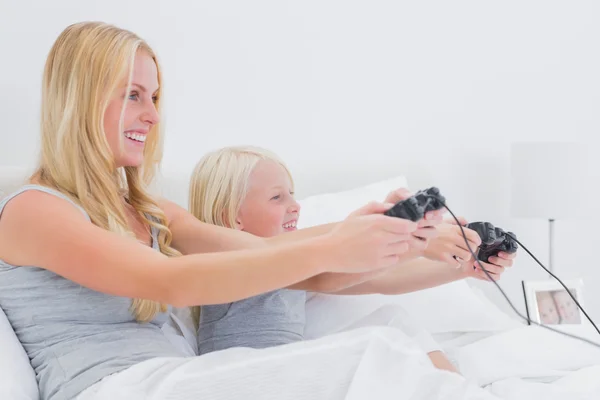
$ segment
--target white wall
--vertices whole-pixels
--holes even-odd
[[[134,30],[148,40],[162,59],[166,79],[167,113],[165,170],[189,171],[202,152],[224,145],[246,143],[267,146],[285,158],[299,177],[299,194],[338,189],[399,173],[422,176],[415,185],[439,185],[457,213],[512,229],[544,263],[547,259],[547,233],[545,221],[511,219],[509,215],[509,142],[517,140],[581,140],[597,146],[600,123],[600,24],[600,7],[596,1],[483,1],[421,2],[324,0],[288,1],[120,1],[86,2],[71,0],[19,1],[0,0],[0,53],[3,57],[0,78],[0,109],[3,125],[0,141],[0,164],[32,164],[35,159],[38,120],[39,86],[44,59],[54,39],[67,24],[86,19],[104,20]],[[600,287],[600,264],[595,250],[600,238],[595,197],[581,199],[574,193],[574,206],[590,209],[588,221],[557,221],[556,264],[561,277],[583,277],[587,286],[587,306],[600,322],[600,295],[591,293]],[[500,284],[522,308],[520,280],[546,277],[524,252]],[[480,284],[501,306],[505,305],[494,287]],[[313,187],[316,174],[321,186]],[[592,172],[598,178],[597,162]]]

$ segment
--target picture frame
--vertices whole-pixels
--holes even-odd
[[[522,281],[523,290],[524,294],[527,316],[529,320],[542,325],[555,326],[568,326],[587,325],[587,319],[581,310],[569,295],[569,294],[561,284],[554,280],[539,280],[535,281]],[[583,279],[571,279],[562,281],[581,306],[585,307],[584,302]]]

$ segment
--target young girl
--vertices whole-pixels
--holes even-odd
[[[227,147],[208,154],[199,161],[192,175],[190,189],[190,211],[201,221],[251,233],[263,237],[271,237],[295,231],[300,215],[300,207],[294,196],[294,186],[291,174],[283,162],[273,153],[257,147]],[[237,347],[265,348],[303,340],[304,336],[306,292],[302,290],[279,289],[271,292],[236,302],[202,307],[199,320],[198,341],[198,350],[200,354]],[[396,293],[411,291],[409,278],[405,273],[396,277],[384,271],[330,280],[317,287],[313,291],[340,293],[384,293],[396,283]],[[398,322],[403,330],[418,341],[438,368],[456,371],[437,345],[427,333],[408,320],[408,315],[402,315]],[[474,250],[479,243],[477,235],[470,231],[469,236]],[[414,252],[405,261],[418,256],[420,252]],[[470,257],[460,252],[466,263]],[[433,258],[443,257],[439,254],[428,254]],[[402,268],[411,268],[406,261]]]

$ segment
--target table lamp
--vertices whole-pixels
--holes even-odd
[[[585,178],[588,174],[587,149],[583,144],[570,142],[517,142],[511,144],[510,154],[511,160],[511,167],[510,171],[512,188],[510,207],[512,216],[524,218],[542,218],[548,220],[549,228],[549,256],[547,268],[554,273],[554,223],[556,219],[582,217],[589,212],[594,200],[586,196],[587,186],[591,183]]]

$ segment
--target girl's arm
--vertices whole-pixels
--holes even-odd
[[[419,258],[385,270],[372,279],[351,287],[348,287],[335,292],[335,294],[371,294],[375,293],[382,294],[391,295],[407,293],[425,289],[462,279],[467,277],[462,268],[456,268],[441,262],[437,262],[424,258]]]
[[[353,286],[339,286],[339,291],[331,286],[329,292],[335,292],[339,294],[368,294],[375,293],[392,295],[412,292],[437,286],[469,277],[482,280],[490,280],[487,275],[473,258],[470,251],[476,253],[481,241],[478,235],[475,231],[465,228],[461,230],[454,220],[450,220],[437,226],[438,236],[432,239],[422,254],[425,257],[414,257],[410,259],[405,259],[394,267],[373,274],[372,279],[365,280]],[[501,252],[497,257],[491,257],[488,263],[481,263],[486,270],[494,280],[499,280],[506,267],[511,267],[516,254],[509,254]],[[460,216],[459,221],[462,225],[466,225],[466,220]],[[469,245],[466,246],[463,230]]]
[[[357,294],[376,293],[373,289],[374,281],[384,280],[395,268],[402,268],[421,256],[422,251],[414,250],[403,254],[395,265],[389,268],[357,274],[341,273],[326,273],[313,277],[308,280],[312,287],[305,289],[309,291],[333,294]]]
[[[354,286],[340,286],[338,291],[333,286],[329,292],[336,292],[340,294],[367,294],[371,293],[390,294],[400,294],[425,289],[468,277],[471,272],[462,265],[473,259],[465,244],[460,228],[452,220],[437,225],[438,236],[429,241],[427,248],[421,253],[410,259],[405,260],[394,267],[373,275],[372,279],[365,280]],[[471,249],[476,252],[481,241],[476,232],[465,228],[464,230]],[[467,224],[463,217],[459,217],[461,224]]]
[[[426,258],[419,258],[381,271],[373,272],[373,278],[360,283],[354,286],[344,288],[338,291],[332,290],[337,294],[370,294],[374,293],[392,295],[407,293],[434,287],[462,279],[471,278],[482,280],[489,280],[488,276],[475,261],[471,260],[462,263],[458,268],[445,262],[433,261]],[[493,280],[499,280],[506,269],[512,266],[516,254],[501,253],[496,257],[489,258],[492,263],[481,263]]]

